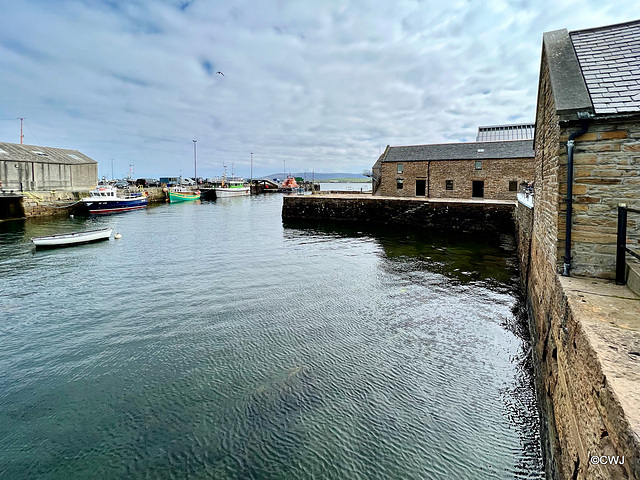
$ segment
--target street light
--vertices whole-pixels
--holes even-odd
[[[252,169],[253,157],[253,153],[249,154],[251,155],[251,169],[250,180],[252,183],[253,178]]]
[[[197,159],[196,150],[197,140],[194,139],[193,141],[194,149],[194,173],[195,177],[194,178],[196,186],[196,188],[198,187],[197,172]]]

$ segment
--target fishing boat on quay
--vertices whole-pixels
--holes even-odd
[[[174,187],[170,189],[167,189],[168,201],[172,203],[191,201],[199,200],[201,197],[201,192],[188,190],[183,187]]]
[[[35,244],[36,248],[52,248],[65,247],[84,244],[106,240],[109,240],[113,231],[113,228],[107,228],[71,233],[37,237],[31,238],[31,241]]]
[[[89,197],[83,198],[82,202],[88,209],[90,214],[103,214],[116,213],[134,210],[142,209],[147,207],[147,196],[141,192],[119,194],[115,187],[108,185],[101,185],[89,192]]]

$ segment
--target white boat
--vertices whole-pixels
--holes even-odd
[[[105,228],[101,229],[85,231],[72,233],[38,237],[30,238],[37,248],[50,248],[70,246],[95,242],[104,240],[108,240],[111,236],[113,228]]]
[[[223,176],[222,186],[214,188],[216,198],[220,198],[250,195],[250,186],[245,184],[244,181],[238,180],[234,180],[226,181]]]
[[[88,209],[90,214],[101,214],[116,213],[133,210],[142,209],[147,207],[147,197],[141,192],[128,193],[120,196],[115,187],[99,185],[96,189],[90,191],[88,197],[82,199],[83,203]]]

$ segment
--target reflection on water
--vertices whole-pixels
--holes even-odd
[[[537,418],[522,310],[518,297],[513,239],[449,236],[399,229],[352,229],[342,225],[281,225],[281,196],[261,196],[166,206],[109,217],[42,220],[0,225],[0,307],[5,314],[0,326],[0,474],[5,478],[174,478],[478,478],[543,478]],[[72,248],[35,253],[29,237],[87,228],[112,225],[123,239]]]

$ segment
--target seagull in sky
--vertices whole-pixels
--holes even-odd
[[[224,77],[225,76],[223,72],[219,71],[218,71],[215,73],[222,75]]]

